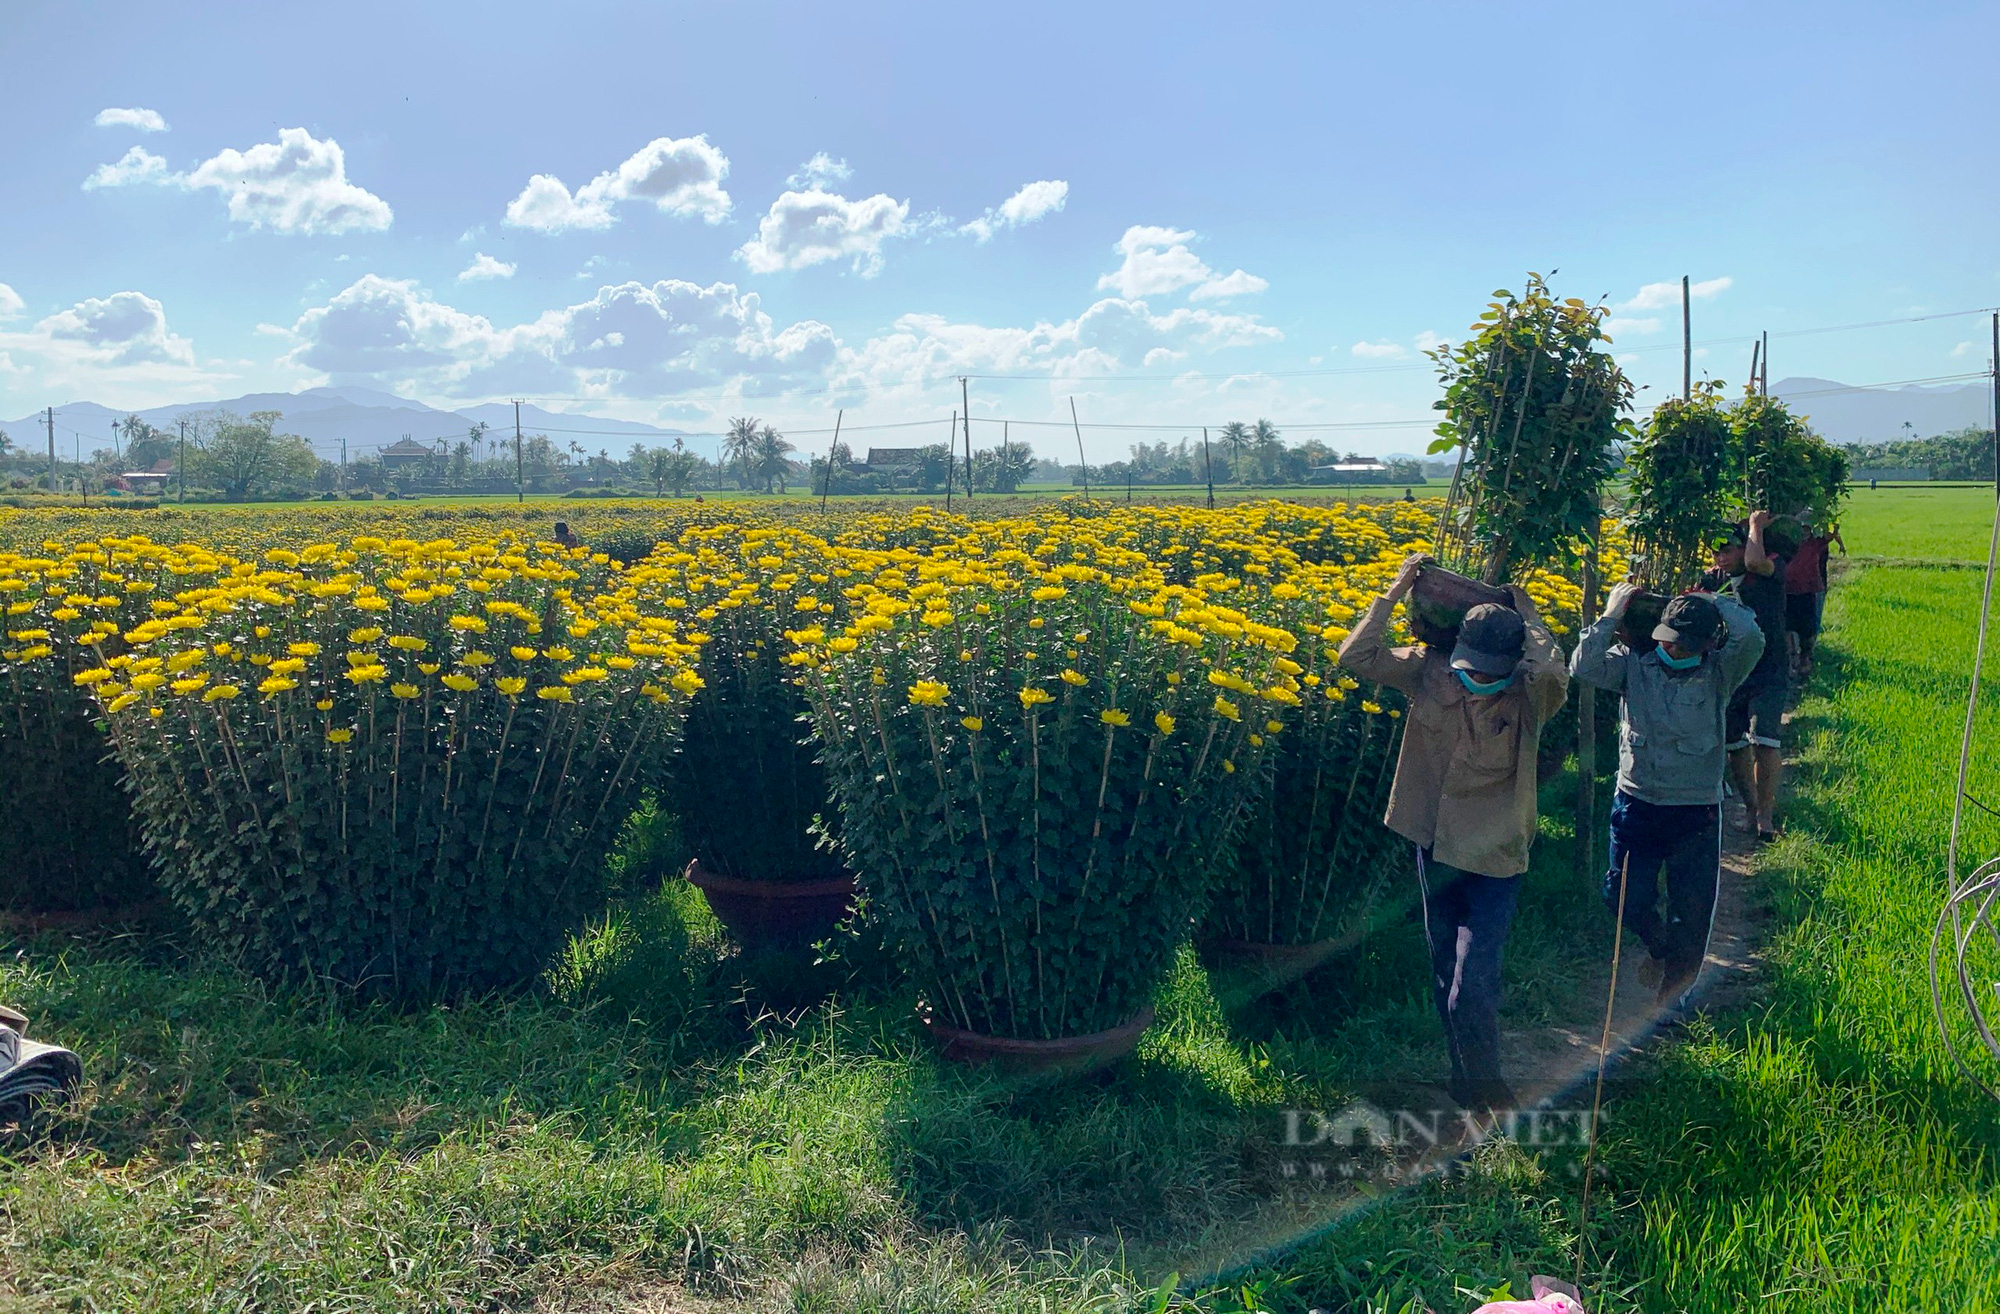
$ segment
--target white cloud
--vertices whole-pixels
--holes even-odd
[[[123,108],[109,107],[102,110],[95,116],[94,125],[101,127],[127,127],[148,133],[168,131],[168,126],[160,112],[147,108]]]
[[[39,322],[34,328],[54,342],[72,344],[107,365],[126,365],[150,362],[193,364],[192,344],[186,339],[168,332],[162,303],[141,293],[126,290],[102,299],[89,299]]]
[[[1626,317],[1610,316],[1603,321],[1603,329],[1607,336],[1616,339],[1622,336],[1643,335],[1657,332],[1661,327],[1661,320],[1656,317]]]
[[[384,200],[347,180],[342,149],[335,140],[318,140],[303,128],[281,129],[278,142],[258,144],[243,152],[227,148],[185,174],[168,174],[164,161],[135,147],[116,164],[103,166],[86,181],[85,187],[148,183],[177,185],[189,189],[212,189],[226,195],[231,220],[284,233],[327,234],[388,229],[392,220],[391,208]]]
[[[1387,341],[1378,343],[1363,340],[1355,342],[1350,350],[1354,356],[1366,359],[1400,359],[1408,354],[1405,348],[1397,343]]]
[[[1228,315],[1205,309],[1178,308],[1157,315],[1142,301],[1105,297],[1074,318],[1060,323],[1039,322],[1030,327],[998,327],[953,323],[937,315],[911,314],[899,317],[891,331],[842,354],[840,387],[910,397],[926,386],[971,371],[1046,373],[1053,379],[1074,379],[1178,359],[1194,350],[1259,345],[1282,339],[1281,332],[1248,316]]]
[[[746,379],[781,388],[822,379],[839,345],[829,327],[810,320],[781,329],[760,309],[758,296],[722,282],[705,287],[677,280],[605,286],[587,302],[545,312],[529,323],[506,329],[438,301],[415,283],[368,275],[300,317],[290,331],[297,344],[282,363],[342,381],[369,381],[397,389],[481,397],[525,389],[572,395],[652,397],[731,386]]]
[[[854,201],[816,187],[802,191],[785,191],[759,223],[758,233],[736,252],[755,274],[802,268],[832,260],[851,259],[853,269],[864,277],[873,277],[883,266],[883,243],[908,231],[909,203],[880,194]]]
[[[1192,286],[1191,299],[1219,298],[1264,291],[1269,282],[1240,269],[1220,277],[1187,246],[1197,236],[1191,231],[1136,225],[1128,228],[1113,248],[1124,257],[1120,268],[1099,278],[1097,288],[1116,292],[1126,299],[1165,294]]]
[[[143,147],[133,146],[118,161],[99,165],[86,179],[82,185],[85,190],[139,184],[166,184],[173,181],[165,158],[146,151]]]
[[[836,160],[824,151],[819,151],[786,180],[788,187],[801,190],[845,181],[851,177],[852,169],[844,158]]]
[[[1228,275],[1212,279],[1195,288],[1189,295],[1191,300],[1219,299],[1240,295],[1258,293],[1268,289],[1268,281],[1261,277],[1249,274],[1240,268]]]
[[[1960,342],[1953,347],[1949,353],[1952,358],[1962,359],[1973,355],[1980,350],[1980,344],[1969,340]],[[0,297],[0,305],[4,305],[4,297]],[[1,284],[0,289],[5,287]]]
[[[517,271],[517,263],[505,262],[481,252],[476,252],[471,264],[457,275],[458,281],[475,281],[511,278]]]
[[[0,282],[0,320],[12,319],[22,313],[25,307],[24,301],[12,287]]]
[[[649,200],[663,213],[679,216],[697,216],[712,224],[721,222],[730,212],[733,201],[721,185],[731,167],[725,155],[702,135],[681,139],[662,137],[652,140],[613,170],[600,174],[573,193],[553,174],[535,174],[506,210],[506,223],[550,233],[572,229],[601,230],[616,222],[613,206],[616,202]]]
[[[1424,330],[1414,336],[1413,342],[1417,350],[1421,353],[1427,353],[1445,344],[1446,340],[1433,330]]]
[[[1044,180],[1027,183],[995,209],[989,209],[985,215],[962,226],[960,231],[971,234],[980,242],[987,242],[1001,229],[1017,227],[1038,221],[1049,213],[1062,210],[1067,202],[1068,182],[1060,180]]]
[[[1679,306],[1681,298],[1681,284],[1676,281],[1648,283],[1642,286],[1633,298],[1617,305],[1615,309],[1622,313],[1665,309]],[[1728,276],[1690,283],[1689,294],[1691,299],[1710,299],[1731,287],[1734,281]]]
[[[87,299],[18,331],[0,331],[0,368],[32,381],[37,390],[87,395],[115,406],[153,406],[227,377],[197,365],[191,341],[170,331],[162,304],[144,293],[124,291],[102,298]]]

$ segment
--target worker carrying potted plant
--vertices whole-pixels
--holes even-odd
[[[1374,601],[1342,645],[1338,660],[1358,677],[1397,689],[1408,696],[1406,727],[1384,823],[1415,845],[1436,1006],[1445,1031],[1451,1062],[1450,1096],[1467,1109],[1511,1107],[1514,1098],[1500,1071],[1498,1022],[1503,952],[1537,823],[1537,756],[1542,728],[1566,700],[1568,675],[1562,656],[1524,589],[1509,585],[1512,607],[1483,602],[1467,611],[1452,648],[1388,645],[1392,612],[1416,584],[1428,556],[1409,556],[1388,591]]]
[[[1630,579],[1613,588],[1602,616],[1585,631],[1571,660],[1571,674],[1579,683],[1621,694],[1618,785],[1610,813],[1609,864],[1603,898],[1650,950],[1640,978],[1657,989],[1661,1004],[1679,1003],[1694,984],[1705,957],[1720,873],[1720,810],[1731,699],[1765,653],[1766,640],[1755,613],[1728,596],[1694,591],[1672,599],[1642,643],[1620,637],[1620,623],[1641,585]],[[1660,911],[1662,873],[1665,886],[1665,916]]]

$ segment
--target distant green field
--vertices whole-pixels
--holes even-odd
[[[1955,487],[1933,488],[1903,486],[1870,491],[1864,487],[1853,490],[1841,518],[1842,535],[1851,555],[1919,560],[1984,562],[1993,523],[1995,496],[1991,487]]]

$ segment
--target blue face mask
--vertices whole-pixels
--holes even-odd
[[[1692,669],[1701,663],[1704,655],[1699,653],[1683,658],[1676,658],[1670,654],[1665,643],[1658,643],[1657,650],[1661,662],[1670,669],[1681,671]]]
[[[1505,691],[1513,682],[1514,678],[1512,674],[1505,678],[1491,683],[1482,684],[1474,680],[1468,672],[1458,668],[1454,673],[1468,693],[1478,696],[1489,696]]]

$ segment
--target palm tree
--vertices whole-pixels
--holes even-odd
[[[1283,445],[1277,427],[1266,419],[1260,418],[1251,426],[1250,441],[1262,476],[1268,480],[1274,478],[1283,452]]]
[[[721,466],[736,466],[741,484],[747,488],[751,479],[755,451],[760,435],[760,421],[755,417],[737,417],[731,419],[728,430],[723,439],[721,453]]]
[[[1229,449],[1231,454],[1231,468],[1239,483],[1244,482],[1245,469],[1242,460],[1243,449],[1250,443],[1250,430],[1242,421],[1231,421],[1223,426],[1219,434],[1220,442]]]
[[[771,426],[765,425],[756,436],[753,451],[755,474],[762,480],[764,493],[771,493],[775,482],[779,491],[784,491],[785,476],[789,468],[788,457],[796,448]]]

